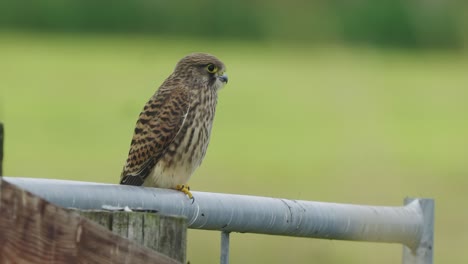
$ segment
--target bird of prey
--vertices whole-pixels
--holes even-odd
[[[204,158],[208,145],[217,102],[217,93],[228,81],[228,77],[224,73],[226,69],[224,64],[214,56],[206,53],[193,53],[181,59],[177,64],[173,72],[162,84],[156,92],[145,105],[137,120],[127,159],[121,175],[120,184],[176,189],[185,193],[190,199],[194,199],[187,184],[189,179]]]

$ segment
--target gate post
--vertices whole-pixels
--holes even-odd
[[[418,199],[422,211],[423,219],[423,224],[421,237],[419,242],[417,248],[413,249],[408,248],[407,246],[403,246],[403,264],[433,264],[433,250],[434,228],[434,199]],[[415,200],[414,198],[406,198],[404,202],[405,205]]]

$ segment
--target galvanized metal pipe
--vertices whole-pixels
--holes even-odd
[[[31,192],[53,203],[63,207],[85,209],[101,209],[105,206],[127,207],[137,209],[156,210],[165,214],[187,216],[189,228],[215,230],[227,232],[242,232],[332,239],[397,243],[405,245],[410,249],[415,250],[419,248],[424,226],[424,215],[419,200],[415,200],[404,206],[389,207],[385,206],[369,206],[318,202],[251,196],[201,192],[192,192],[195,198],[194,204],[181,192],[163,189],[72,181],[43,179],[3,177],[5,180]]]
[[[230,236],[230,232],[226,231],[222,231],[221,234],[221,249],[220,260],[220,264],[229,264],[229,258]]]
[[[422,209],[423,217],[424,221],[423,226],[423,232],[419,243],[417,248],[413,248],[403,247],[403,264],[433,264],[434,223],[434,201],[431,199],[423,199],[419,201]],[[415,201],[411,198],[405,198],[405,204],[409,204]]]

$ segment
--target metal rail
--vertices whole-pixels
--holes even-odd
[[[192,192],[195,198],[194,204],[180,192],[164,189],[72,181],[43,179],[3,177],[7,181],[33,193],[53,203],[63,207],[85,209],[101,209],[109,206],[116,207],[126,207],[136,209],[155,210],[164,214],[181,215],[187,218],[189,228],[222,231],[222,246],[221,263],[228,263],[229,253],[229,232],[258,233],[264,234],[347,240],[397,243],[404,244],[403,263],[432,264],[433,230],[433,199],[414,199],[404,206],[391,207],[385,206],[371,206],[318,202],[251,196],[201,192]]]

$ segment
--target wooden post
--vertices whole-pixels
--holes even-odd
[[[167,216],[152,212],[137,212],[115,211],[89,210],[85,210],[81,211],[77,210],[79,214],[105,227],[114,233],[129,239],[158,252],[166,255],[182,263],[186,263],[186,238],[187,226],[185,217],[171,216]]]
[[[4,132],[3,123],[0,123],[0,178],[3,174],[3,169],[2,165],[3,159],[3,148],[4,136]]]
[[[147,263],[174,264],[179,262],[157,252],[148,249],[111,232],[91,221],[77,214],[54,205],[40,198],[5,181],[0,178],[0,263],[23,263],[27,264],[40,263],[137,263]]]

